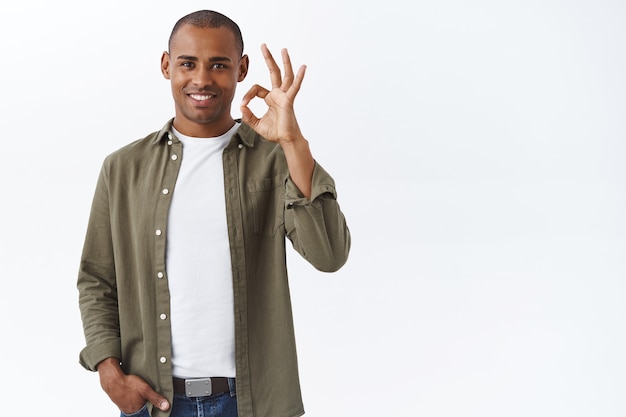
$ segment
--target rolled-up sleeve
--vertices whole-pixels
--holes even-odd
[[[350,233],[343,214],[338,203],[334,180],[320,165],[316,163],[312,180],[312,192],[310,198],[306,198],[292,181],[288,178],[285,185],[285,227],[287,236],[297,251],[310,263],[317,269],[324,272],[334,272],[341,268],[347,261],[351,242]]]

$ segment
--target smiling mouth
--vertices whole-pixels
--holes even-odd
[[[197,101],[203,101],[208,100],[211,98],[215,97],[214,95],[202,94],[188,94],[190,95],[188,96]]]

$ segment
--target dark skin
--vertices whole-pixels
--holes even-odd
[[[184,24],[172,39],[169,52],[164,52],[161,61],[161,70],[165,78],[170,80],[175,106],[174,127],[184,135],[207,138],[219,136],[228,131],[235,123],[230,113],[231,106],[237,84],[245,79],[248,71],[248,56],[240,56],[236,47],[234,34],[228,28],[200,28]],[[282,72],[264,43],[261,50],[270,74],[271,90],[255,84],[244,96],[241,105],[242,120],[267,140],[280,144],[284,152],[292,180],[306,198],[310,198],[312,177],[315,163],[309,148],[308,142],[301,133],[294,111],[294,101],[303,80],[306,68],[302,65],[295,74],[287,50],[283,49],[281,53],[284,68]],[[102,388],[123,413],[130,414],[139,410],[147,402],[164,411],[169,409],[170,403],[139,376],[124,374],[118,358],[107,358],[97,365]],[[267,112],[259,118],[249,109],[248,104],[256,97],[263,99],[268,107]]]
[[[174,128],[188,136],[209,138],[222,135],[235,124],[230,111],[237,84],[245,79],[248,71],[248,56],[240,56],[235,46],[235,37],[231,31],[225,27],[217,28],[201,28],[188,25],[183,25],[171,41],[169,53],[164,51],[161,61],[161,70],[164,77],[170,81],[175,105]]]
[[[102,388],[122,412],[126,414],[131,414],[142,408],[146,402],[150,402],[156,407],[164,411],[169,409],[170,405],[168,401],[141,378],[135,375],[126,375],[121,368],[119,360],[114,358],[107,358],[98,364],[97,368],[99,375]]]
[[[202,28],[186,25],[179,29],[171,43],[169,53],[164,51],[161,62],[162,73],[171,83],[176,112],[174,126],[178,131],[189,136],[209,138],[222,135],[235,124],[230,112],[230,106],[234,96],[236,84],[244,80],[248,70],[248,56],[240,57],[236,47],[234,34],[228,28]],[[265,43],[261,50],[270,74],[272,88],[269,90],[256,84],[244,95],[241,105],[242,121],[248,124],[258,133],[266,139],[280,144],[286,157],[292,181],[296,184],[305,197],[310,197],[311,185],[314,163],[307,141],[301,133],[294,111],[294,101],[303,80],[306,68],[302,65],[295,75],[286,48],[281,51],[284,68],[283,75]],[[248,104],[256,97],[263,99],[268,107],[267,112],[259,118],[249,109]]]

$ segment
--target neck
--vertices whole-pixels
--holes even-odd
[[[223,121],[203,124],[204,123],[190,123],[180,122],[179,118],[176,117],[173,122],[173,127],[179,132],[184,135],[192,137],[208,138],[221,136],[230,130],[234,126],[235,122],[232,118]]]

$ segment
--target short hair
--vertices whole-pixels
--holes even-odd
[[[239,55],[243,57],[244,44],[242,35],[239,26],[232,20],[226,16],[218,12],[210,10],[198,10],[200,11],[193,12],[179,19],[173,27],[168,43],[168,51],[170,48],[175,35],[181,27],[187,24],[201,28],[216,28],[225,27],[231,30],[235,37],[235,42]]]

